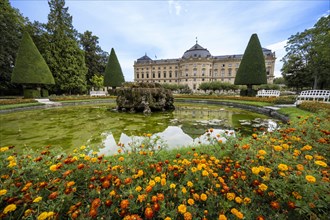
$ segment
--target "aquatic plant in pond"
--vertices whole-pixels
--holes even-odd
[[[77,146],[86,145],[95,150],[106,146],[106,142],[113,137],[114,143],[118,143],[121,136],[143,136],[144,133],[150,133],[154,134],[163,132],[170,126],[175,126],[180,128],[186,134],[194,139],[204,134],[207,129],[211,127],[215,129],[230,129],[242,127],[236,118],[250,120],[258,117],[265,118],[265,116],[242,110],[222,107],[223,106],[200,104],[176,104],[177,110],[165,113],[161,112],[146,116],[142,114],[120,113],[108,109],[110,104],[105,104],[107,105],[67,107],[52,109],[28,111],[17,113],[4,114],[0,115],[1,124],[0,129],[0,146],[13,145],[24,147],[25,145],[29,148],[39,148],[43,146],[50,145],[57,147],[61,147],[66,150],[72,149]],[[110,109],[115,108],[114,103]]]

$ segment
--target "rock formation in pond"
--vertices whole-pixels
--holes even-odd
[[[156,111],[174,110],[174,99],[171,91],[162,87],[159,83],[125,83],[122,87],[117,89],[116,94],[117,92],[117,108],[119,111],[142,112],[146,114]]]

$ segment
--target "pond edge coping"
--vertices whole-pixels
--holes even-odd
[[[244,104],[232,102],[224,101],[218,101],[207,99],[209,100],[202,99],[198,100],[194,99],[175,99],[175,102],[199,103],[201,103],[222,105],[226,106],[239,108],[266,115],[276,119],[282,120],[280,121],[287,123],[290,119],[288,116],[281,114],[276,110],[269,107],[270,106],[264,107],[260,107]],[[7,109],[0,110],[0,114],[10,113],[31,110],[44,109],[55,108],[59,108],[63,106],[73,106],[93,104],[104,103],[111,103],[116,101],[113,99],[106,99],[105,100],[85,101],[74,102],[76,101],[60,102],[62,106],[46,105],[42,105],[22,107]]]

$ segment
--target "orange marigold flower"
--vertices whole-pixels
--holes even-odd
[[[296,166],[299,171],[303,171],[304,170],[304,166],[301,164],[300,164],[296,165]]]
[[[124,157],[119,157],[119,159],[117,159],[121,162],[124,161]]]
[[[186,212],[185,214],[184,212],[184,220],[192,220],[192,214],[190,212]]]
[[[313,156],[309,155],[305,155],[305,159],[310,160],[314,159],[313,158]]]
[[[221,214],[220,213],[218,220],[227,220],[227,217],[225,215]]]
[[[282,151],[282,147],[277,145],[272,148],[276,151]]]
[[[230,201],[235,199],[235,193],[227,193],[226,196],[229,201],[230,199]]]
[[[300,149],[303,151],[307,151],[312,149],[312,146],[308,145],[306,145],[302,148]]]
[[[207,199],[207,195],[203,193],[202,193],[200,197],[200,198],[202,201],[206,201]]]
[[[194,200],[192,199],[188,199],[188,201],[187,201],[189,205],[193,205],[194,204]]]
[[[128,200],[122,200],[120,204],[121,209],[127,209],[129,207],[130,203]]]
[[[259,149],[258,154],[263,156],[267,154],[268,153],[264,150],[260,150]]]

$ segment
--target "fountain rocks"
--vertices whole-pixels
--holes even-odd
[[[155,111],[159,111],[174,110],[174,104],[173,106],[174,99],[171,91],[162,87],[159,83],[125,83],[121,88],[117,89],[117,98],[116,100],[117,104],[117,108],[119,111],[142,112],[148,114]]]

